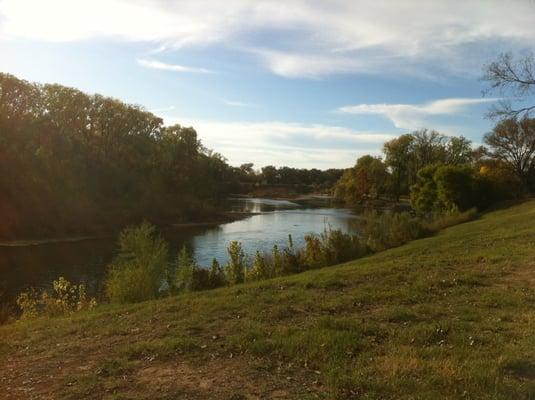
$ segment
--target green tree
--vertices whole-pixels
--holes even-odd
[[[386,184],[389,176],[385,165],[380,158],[365,155],[358,159],[354,168],[346,170],[340,179],[336,184],[334,188],[334,194],[335,198],[348,204],[355,204],[360,202],[369,198],[377,198],[386,191]]]
[[[385,155],[385,164],[391,173],[391,195],[398,200],[400,195],[409,193],[409,176],[411,175],[412,161],[411,151],[413,140],[413,136],[409,134],[405,134],[398,137],[387,142],[383,145],[383,152]]]
[[[411,188],[411,192],[410,194],[412,207],[417,211],[421,213],[428,213],[440,207],[438,200],[436,183],[434,179],[434,175],[439,165],[429,165],[419,170],[417,176],[417,181]]]
[[[420,170],[418,174],[418,181],[411,189],[411,202],[414,209],[421,213],[427,213],[435,211],[464,211],[478,205],[478,196],[476,192],[477,184],[474,170],[471,166],[463,165],[456,166],[450,165],[431,165]]]

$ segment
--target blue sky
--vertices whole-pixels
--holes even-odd
[[[355,1],[199,0],[195,1],[153,0],[0,0],[0,70],[31,81],[56,82],[77,87],[90,93],[100,93],[143,106],[163,118],[165,122],[195,127],[204,144],[227,157],[231,165],[253,162],[257,168],[268,164],[323,168],[351,166],[362,153],[379,154],[383,141],[424,126],[450,134],[463,134],[477,144],[493,124],[483,116],[496,97],[482,97],[481,67],[504,51],[522,52],[531,50],[535,39],[535,2],[530,0],[504,1]]]

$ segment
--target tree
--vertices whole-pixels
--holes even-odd
[[[445,164],[455,165],[468,164],[472,161],[474,153],[472,146],[472,142],[461,135],[460,137],[452,137],[447,141],[446,148],[446,157]]]
[[[513,118],[527,118],[535,108],[535,104],[525,104],[535,92],[535,58],[532,53],[528,53],[515,59],[511,53],[503,53],[498,56],[496,61],[484,66],[484,74],[482,79],[488,82],[490,85],[486,92],[489,93],[496,90],[505,97],[514,97],[519,101],[525,102],[520,107],[513,107],[511,101],[505,100],[498,102],[496,106],[492,107],[489,112],[489,117],[502,119]]]
[[[271,165],[262,168],[261,170],[263,178],[268,184],[273,184],[277,182],[278,177],[278,173],[277,168]]]
[[[411,149],[413,142],[413,136],[410,134],[404,134],[383,144],[383,152],[385,155],[385,165],[390,169],[392,180],[391,193],[396,200],[398,199],[401,194],[409,193],[409,179],[411,164]]]
[[[476,205],[475,196],[475,191],[474,170],[469,166],[446,165],[438,167],[433,177],[436,184],[437,192],[437,199],[442,208],[449,211],[459,210],[464,211]]]
[[[417,181],[411,188],[410,194],[412,207],[419,213],[425,213],[430,212],[438,208],[437,190],[436,183],[434,179],[434,175],[439,165],[429,165],[419,170],[417,176]]]
[[[411,204],[416,211],[421,213],[449,211],[464,211],[475,206],[479,206],[479,199],[476,192],[477,184],[475,175],[476,171],[470,165],[447,165],[433,164],[425,167],[418,172],[418,178],[417,182],[411,189]]]
[[[221,207],[221,199],[229,193],[233,178],[232,169],[221,156],[203,147],[194,129],[177,125],[166,127],[161,119],[141,107],[99,95],[88,95],[76,89],[54,84],[38,84],[26,82],[11,75],[0,73],[0,170],[15,172],[0,175],[0,236],[9,237],[48,235],[69,232],[86,233],[93,229],[117,227],[133,221],[147,219],[155,220],[201,218]]]
[[[385,187],[388,177],[388,173],[385,165],[380,158],[366,155],[359,158],[354,168],[346,170],[336,185],[334,190],[334,194],[336,198],[349,204],[355,204],[367,198],[376,198],[385,191]]]
[[[491,132],[487,133],[484,137],[484,141],[491,149],[493,156],[509,165],[512,170],[523,184],[525,188],[535,180],[535,119],[524,118],[520,120],[513,118],[500,121]]]
[[[412,171],[415,175],[422,167],[436,163],[446,163],[446,136],[434,130],[422,129],[412,133],[413,140],[411,148],[412,154],[412,160],[413,166]]]

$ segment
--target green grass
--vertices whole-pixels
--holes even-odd
[[[349,263],[288,277],[204,292],[200,292],[127,306],[100,306],[96,310],[67,317],[22,321],[0,328],[0,388],[8,398],[38,397],[61,399],[99,398],[120,399],[234,399],[269,398],[315,399],[535,399],[535,200],[511,208],[490,213],[477,220],[446,229],[437,235]]]

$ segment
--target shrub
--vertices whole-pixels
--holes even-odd
[[[228,247],[227,251],[229,255],[229,259],[228,263],[225,267],[225,272],[228,284],[234,284],[243,283],[245,278],[246,262],[245,254],[244,254],[241,243],[236,241],[231,241]]]
[[[215,288],[220,287],[226,285],[226,278],[223,270],[220,265],[218,261],[214,258],[210,269],[208,279],[210,288]]]
[[[422,223],[423,228],[430,233],[439,231],[439,230],[469,221],[473,219],[477,216],[477,209],[473,208],[464,212],[454,211],[439,213],[435,214],[430,217],[429,221]]]
[[[458,209],[462,211],[466,210],[475,205],[475,187],[474,172],[471,166],[463,166],[443,165],[438,168],[433,176],[436,183],[437,191],[437,199],[442,208],[449,211]]]
[[[315,268],[340,263],[361,257],[367,253],[367,249],[361,243],[357,236],[345,233],[340,230],[334,230],[330,229],[324,231],[319,237],[315,235],[307,235],[305,238],[306,245],[301,251],[300,257],[304,265],[308,268]]]
[[[106,294],[112,302],[123,303],[137,302],[155,298],[159,295],[162,284],[168,270],[168,247],[164,240],[155,234],[155,227],[145,221],[141,226],[127,228],[119,235],[119,252],[108,268],[108,275],[105,282]]]
[[[177,259],[175,276],[174,287],[180,291],[191,291],[195,285],[194,280],[195,270],[197,269],[196,262],[190,251],[188,251],[187,247],[183,246],[180,251]]]
[[[336,230],[328,229],[330,230],[325,230],[321,236],[322,243],[323,259],[326,265],[336,264],[358,258],[366,253],[365,248],[361,244],[357,236],[345,233],[338,229]]]
[[[293,242],[292,236],[288,234],[288,247],[283,249],[281,261],[281,270],[284,275],[288,274],[297,273],[301,271],[301,265],[299,256],[294,247]]]
[[[273,277],[273,272],[270,263],[267,261],[265,256],[258,251],[257,251],[251,268],[248,271],[247,276],[247,280],[261,280],[268,279]]]
[[[424,228],[418,218],[412,216],[408,213],[398,213],[390,212],[379,214],[375,212],[364,215],[364,234],[367,238],[367,245],[374,251],[380,251],[388,248],[395,247],[420,237],[424,236],[425,232]]]
[[[192,291],[206,290],[211,288],[210,283],[210,274],[208,269],[196,266],[194,266],[193,271],[192,277],[192,281],[190,289]]]
[[[273,273],[274,276],[282,276],[283,274],[283,266],[281,253],[277,245],[274,245],[271,254],[271,269]]]
[[[437,195],[437,190],[436,183],[434,179],[434,175],[439,165],[430,165],[418,170],[416,183],[411,187],[410,196],[412,207],[418,212],[422,213],[429,212],[439,207]]]
[[[59,279],[53,281],[53,289],[51,293],[47,292],[46,290],[39,292],[35,289],[31,289],[20,294],[17,299],[17,303],[21,310],[23,318],[28,318],[40,316],[55,316],[68,314],[83,310],[91,309],[96,306],[96,300],[93,298],[88,298],[86,292],[85,285],[81,284],[77,285],[71,283],[61,276]]]
[[[304,239],[305,239],[305,246],[302,251],[302,259],[304,264],[309,268],[317,268],[325,265],[324,254],[321,241],[319,236],[313,235],[306,235]]]

